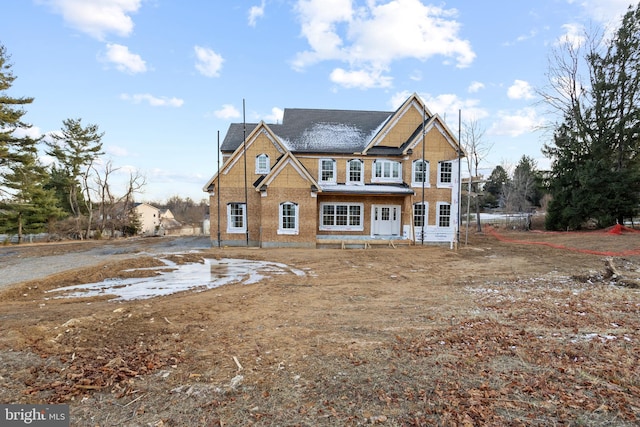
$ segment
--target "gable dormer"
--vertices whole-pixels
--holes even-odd
[[[415,93],[402,104],[386,122],[370,142],[362,153],[365,154],[373,148],[381,148],[383,147],[401,149],[409,141],[423,121],[428,120],[432,115],[420,98]]]
[[[245,138],[242,131],[236,133],[235,137],[238,141],[231,141],[228,146],[235,147],[234,151],[226,156],[220,169],[207,183],[204,188],[204,191],[211,192],[215,189],[215,183],[220,175],[227,175],[231,173],[239,176],[244,174],[244,167],[236,167],[237,165],[244,166],[242,160],[246,158],[248,162],[247,170],[257,175],[265,175],[269,173],[274,159],[290,151],[273,132],[266,123],[261,122],[256,125],[252,125],[253,127],[249,134]],[[229,136],[225,139],[225,143],[229,140]],[[222,146],[220,151],[224,153]],[[242,180],[236,180],[238,183]]]

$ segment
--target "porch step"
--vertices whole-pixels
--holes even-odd
[[[348,246],[357,246],[361,245],[365,249],[370,249],[374,245],[387,245],[387,246],[395,249],[400,242],[406,244],[411,244],[410,240],[404,240],[400,241],[396,240],[380,239],[317,239],[316,242],[317,245],[340,245],[342,249],[347,249]]]

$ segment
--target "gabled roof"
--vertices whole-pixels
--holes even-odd
[[[262,126],[268,129],[285,149],[295,154],[303,153],[326,154],[360,154],[397,156],[406,154],[422,131],[422,126],[436,125],[457,151],[458,147],[457,139],[438,116],[431,113],[418,95],[414,93],[394,112],[376,111],[313,109],[288,108],[284,110],[283,120],[281,124],[247,123],[235,123],[231,124],[220,148],[223,153],[236,155],[245,138],[248,140],[258,127]],[[386,136],[404,115],[412,109],[423,115],[425,123],[418,125],[412,136],[399,146],[388,147],[381,144]]]
[[[313,187],[320,191],[319,187],[320,187],[315,179],[291,152],[288,152],[279,158],[274,166],[268,174],[257,181],[254,185],[258,192],[262,186],[268,186],[287,165],[291,165],[300,175],[304,179],[309,180],[310,188]]]
[[[275,131],[292,152],[321,153],[325,152],[336,153],[352,153],[361,152],[392,113],[388,112],[369,111],[332,110],[292,109],[286,109],[283,118],[283,124]]]
[[[380,145],[384,138],[394,127],[407,111],[413,108],[420,112],[424,117],[424,121],[429,119],[432,115],[425,105],[416,93],[414,93],[393,113],[369,142],[366,147],[361,151],[365,154],[374,154],[376,150]],[[401,152],[405,146],[409,141],[409,139],[400,149]]]
[[[267,125],[287,148],[294,153],[357,153],[363,150],[393,113],[389,112],[373,111],[313,109],[285,109],[282,124],[273,124]],[[229,129],[221,146],[221,152],[229,152],[234,151],[244,142],[245,126],[241,123],[235,123],[230,125]],[[246,133],[250,132],[258,125],[254,124],[246,124]]]
[[[450,129],[437,113],[436,115],[432,116],[419,126],[409,139],[408,143],[404,144],[402,148],[403,154],[406,154],[409,149],[414,149],[417,144],[422,140],[423,130],[424,128],[424,133],[429,133],[434,126],[445,138],[450,145],[457,153],[459,152],[460,157],[466,157],[466,153],[463,147],[459,143]],[[377,148],[376,146],[371,149]]]
[[[202,191],[209,192],[213,183],[221,172],[223,172],[233,166],[242,156],[244,149],[243,142],[246,140],[247,147],[250,146],[260,133],[260,132],[264,132],[280,152],[284,153],[288,152],[287,147],[283,145],[278,137],[272,132],[271,128],[262,121],[261,122],[253,126],[249,132],[249,125],[247,125],[247,135],[245,139],[243,124],[239,124],[239,130],[237,126],[231,126],[234,128],[233,132],[236,136],[239,132],[240,140],[233,153],[225,162],[221,167],[222,171],[217,171],[213,177],[207,181]],[[232,133],[231,127],[224,142],[226,142],[228,137]],[[221,151],[225,152],[221,147]]]

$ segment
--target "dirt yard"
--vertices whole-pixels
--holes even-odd
[[[602,233],[514,233],[471,235],[468,245],[455,250],[441,247],[402,246],[397,248],[300,250],[217,248],[199,250],[170,243],[154,253],[151,244],[142,241],[0,247],[0,274],[7,284],[0,289],[0,403],[69,403],[73,426],[424,426],[639,425],[640,409],[640,233],[613,235]],[[228,259],[266,261],[288,266],[246,282],[138,300],[114,300],[109,290],[92,297],[56,298],[51,289],[115,278],[150,277],[191,262],[204,263],[204,259],[226,263]],[[35,279],[13,284],[5,275],[19,267],[33,275]],[[182,253],[163,256],[173,267],[159,261],[161,251]],[[46,274],[47,259],[56,260],[55,269]],[[211,265],[211,280],[219,270]],[[101,254],[88,259],[89,250]]]

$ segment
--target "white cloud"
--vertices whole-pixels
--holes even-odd
[[[577,48],[583,45],[586,40],[586,36],[584,26],[581,24],[573,23],[563,24],[562,28],[565,32],[558,38],[554,44],[557,46],[560,45],[564,45],[568,44],[573,47]]]
[[[388,70],[393,61],[409,58],[425,61],[435,56],[454,58],[459,68],[469,66],[476,56],[469,42],[457,36],[461,25],[454,19],[457,13],[455,9],[444,9],[438,6],[424,5],[420,0],[391,0],[383,4],[370,0],[363,6],[354,8],[352,0],[298,0],[296,9],[301,25],[301,33],[309,44],[310,50],[298,53],[293,63],[294,68],[299,70],[318,62],[332,60],[348,63],[351,70],[335,69],[333,81],[353,87],[387,87],[390,83],[389,78],[383,78],[381,70]],[[372,77],[378,76],[383,79],[367,82]],[[359,80],[365,84],[355,83]]]
[[[99,40],[103,40],[107,34],[112,34],[124,37],[128,36],[133,32],[134,24],[129,14],[137,12],[143,0],[40,0],[50,6],[56,13],[60,14],[68,25]]]
[[[628,0],[582,0],[580,3],[586,13],[594,20],[606,25],[613,25],[617,27],[621,18],[626,12],[630,4],[635,2]]]
[[[468,90],[469,93],[476,93],[485,88],[485,86],[483,83],[476,81],[474,81],[469,85]]]
[[[248,22],[249,26],[254,27],[256,26],[257,19],[262,17],[264,16],[265,6],[265,0],[262,0],[260,6],[253,6],[249,9],[248,18]]]
[[[410,79],[414,81],[421,81],[423,77],[422,72],[421,70],[414,70],[409,76]]]
[[[419,95],[425,103],[429,111],[433,114],[437,114],[444,119],[451,128],[457,129],[458,117],[459,111],[463,120],[467,120],[471,119],[480,120],[489,116],[488,110],[479,107],[480,101],[476,99],[462,99],[454,94],[442,94],[435,96],[428,93],[420,93]],[[392,109],[396,109],[412,94],[408,91],[402,91],[393,95],[390,102]]]
[[[165,97],[156,97],[150,94],[136,94],[132,95],[126,94],[121,94],[120,97],[123,100],[130,101],[135,104],[146,102],[151,106],[156,107],[180,107],[184,104],[184,100],[175,97],[171,98]]]
[[[110,146],[106,146],[105,151],[108,154],[117,157],[124,157],[131,156],[129,152],[126,148],[118,146],[112,145],[108,145]]]
[[[347,71],[341,68],[335,68],[330,75],[330,80],[335,83],[347,88],[358,88],[362,89],[377,88],[391,87],[392,77],[383,75],[381,71],[369,71],[363,70]]]
[[[532,86],[528,82],[521,80],[515,80],[513,85],[508,88],[507,93],[508,98],[513,99],[534,99],[534,91]]]
[[[270,123],[282,123],[284,112],[284,110],[278,107],[273,107],[271,110],[271,114],[267,115],[264,117],[264,121]]]
[[[119,71],[130,73],[130,74],[143,73],[147,71],[146,62],[138,55],[130,52],[127,46],[116,44],[107,44],[106,46],[107,50],[105,55],[101,59],[106,62],[114,64]]]
[[[194,46],[194,50],[196,55],[197,61],[195,67],[201,74],[207,77],[218,77],[224,61],[221,55],[218,54],[211,49],[199,46]]]
[[[224,104],[221,109],[214,112],[215,117],[222,119],[228,120],[229,119],[239,118],[241,115],[240,113],[233,105],[229,104]]]
[[[42,136],[40,128],[36,126],[32,126],[27,128],[16,128],[12,133],[13,137],[20,138],[28,137],[32,139],[36,139]],[[2,131],[2,128],[0,128],[0,131]]]
[[[532,30],[527,34],[524,34],[519,36],[513,41],[504,42],[503,45],[506,46],[512,46],[518,43],[519,43],[535,38],[538,33],[539,32],[536,29]]]
[[[493,135],[505,135],[513,137],[516,137],[526,133],[530,133],[541,127],[544,123],[544,119],[538,116],[535,110],[531,108],[525,108],[512,114],[503,111],[498,113],[498,119],[491,127],[488,132]]]

